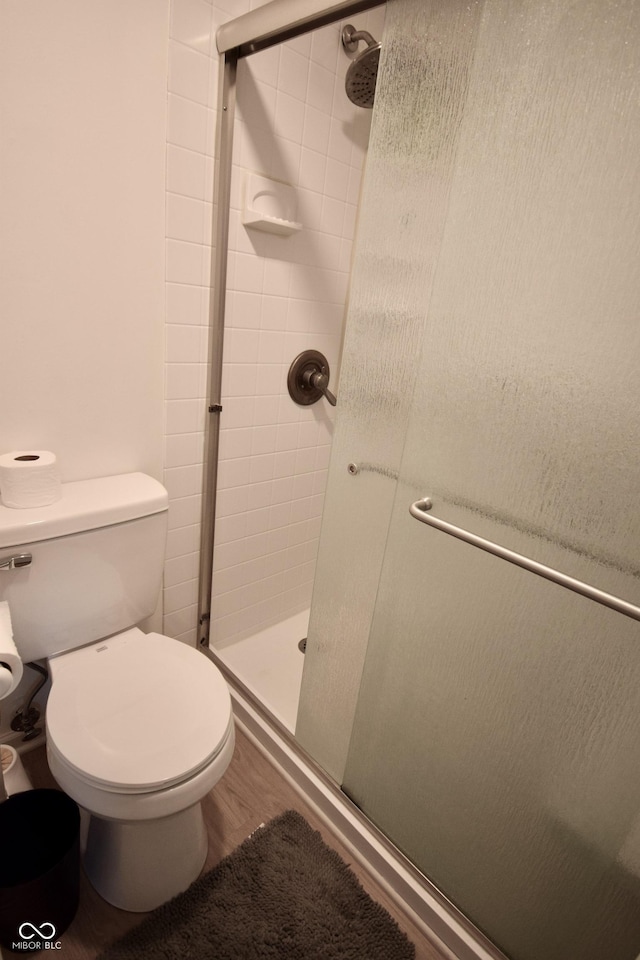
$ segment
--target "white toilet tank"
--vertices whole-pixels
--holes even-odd
[[[24,662],[43,658],[79,647],[134,626],[155,611],[160,589],[167,528],[168,494],[159,482],[141,472],[62,484],[62,500],[43,508],[13,509],[0,504],[0,562],[16,555],[31,554],[28,565],[0,571],[0,600],[8,600],[16,645]]]

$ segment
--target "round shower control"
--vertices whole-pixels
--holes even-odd
[[[322,353],[314,350],[306,350],[299,354],[292,363],[288,373],[287,384],[290,396],[298,405],[309,405],[314,403],[324,396],[332,406],[336,406],[336,396],[328,389],[330,370],[328,362]]]

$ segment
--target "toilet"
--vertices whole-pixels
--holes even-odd
[[[143,631],[138,625],[155,612],[160,590],[167,527],[168,497],[163,485],[143,473],[135,473],[63,484],[61,500],[44,508],[11,509],[0,504],[0,561],[19,556],[15,568],[1,572],[0,598],[9,602],[15,642],[23,662],[46,659],[52,682],[46,709],[47,758],[56,782],[82,808],[82,863],[92,884],[105,900],[128,911],[149,911],[187,888],[203,868],[208,846],[201,801],[218,782],[231,761],[234,747],[234,728],[230,695],[224,678],[214,664],[198,650],[164,635]]]

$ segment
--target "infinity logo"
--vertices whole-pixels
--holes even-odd
[[[43,923],[40,928],[29,922],[26,922],[21,924],[18,931],[20,936],[26,940],[31,940],[35,935],[45,940],[50,940],[54,938],[56,933],[56,930],[53,924],[48,922]],[[44,932],[48,929],[51,932]],[[26,932],[30,929],[32,932]]]

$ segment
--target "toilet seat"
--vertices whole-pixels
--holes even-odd
[[[49,749],[64,767],[90,788],[121,794],[142,794],[167,790],[202,773],[228,745],[232,712],[230,695],[225,680],[214,664],[194,648],[159,634],[145,634],[136,628],[52,660],[53,681],[46,714]]]

